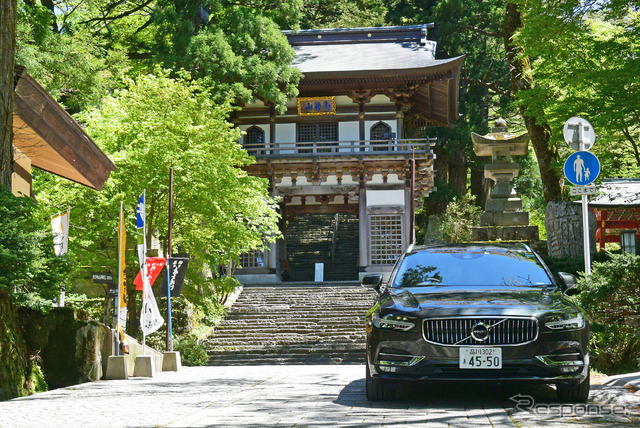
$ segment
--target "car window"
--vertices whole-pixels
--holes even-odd
[[[500,249],[462,249],[458,248],[444,249],[440,248],[436,251],[421,251],[407,254],[399,266],[393,281],[392,287],[442,286],[544,286],[553,284],[551,280],[533,253]]]

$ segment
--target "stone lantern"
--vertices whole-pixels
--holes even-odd
[[[505,119],[499,118],[495,123],[491,133],[481,136],[475,133],[471,135],[475,152],[478,157],[491,156],[491,162],[485,165],[484,176],[492,180],[494,184],[481,219],[481,227],[473,230],[473,240],[483,241],[488,240],[538,240],[538,227],[529,225],[529,213],[522,211],[522,201],[517,195],[511,182],[519,173],[519,166],[511,161],[512,156],[524,155],[527,153],[529,137],[528,133],[517,135],[509,132]]]

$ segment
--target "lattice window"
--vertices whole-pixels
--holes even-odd
[[[265,267],[265,254],[263,250],[253,250],[246,253],[241,254],[239,262],[240,262],[240,267],[245,268],[258,268]]]
[[[334,147],[338,145],[338,123],[322,123],[320,124],[298,124],[297,129],[297,142],[304,143],[316,143],[317,152],[328,152],[337,150]],[[299,151],[301,153],[308,153],[312,152],[311,145],[301,145]]]
[[[373,151],[388,151],[391,149],[388,145],[392,136],[391,131],[391,127],[387,124],[383,122],[378,122],[371,128],[370,133],[371,144],[374,146]],[[387,141],[374,141],[376,140],[389,140]],[[383,147],[375,147],[377,145]]]
[[[264,144],[265,140],[265,134],[263,129],[256,126],[251,126],[246,132],[244,140],[244,147],[250,155],[254,155],[255,156],[258,152],[258,150],[263,150],[265,146]]]
[[[376,265],[383,265],[394,264],[397,259],[402,253],[402,214],[389,214],[387,215],[370,215],[370,222],[371,227],[370,234],[371,244],[370,245],[371,264]]]

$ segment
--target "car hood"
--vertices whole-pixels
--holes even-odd
[[[459,316],[503,315],[534,316],[549,312],[562,312],[576,308],[573,302],[564,295],[555,287],[542,288],[538,287],[515,287],[485,288],[475,287],[471,289],[462,287],[430,286],[431,287],[391,288],[385,291],[380,300],[380,307],[381,313],[385,313],[402,311],[425,318]]]

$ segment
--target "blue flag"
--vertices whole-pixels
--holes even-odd
[[[140,229],[144,227],[145,222],[146,218],[145,197],[145,193],[143,192],[140,196],[137,207],[136,212],[137,224],[137,228]]]

